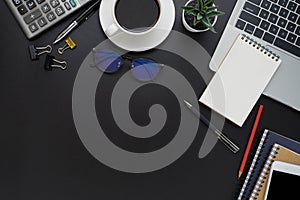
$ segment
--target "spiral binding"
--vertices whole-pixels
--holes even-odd
[[[260,152],[263,147],[264,143],[265,145],[265,140],[268,132],[269,131],[265,130],[262,136],[256,151],[253,159],[248,172],[243,184],[243,185],[240,191],[239,195],[237,199],[240,200],[242,200],[244,196],[244,192],[245,192],[248,185],[248,183],[252,176],[252,173],[255,167],[256,163],[259,158],[259,156]]]
[[[256,41],[248,36],[247,36],[244,34],[243,33],[241,39],[248,43],[248,44],[252,45],[253,48],[255,48],[261,52],[277,62],[279,61],[280,57],[273,52],[271,51],[267,48]]]
[[[268,172],[271,166],[271,165],[276,157],[277,152],[279,148],[280,148],[278,144],[274,144],[274,145],[265,164],[263,168],[256,184],[254,188],[252,193],[251,194],[250,200],[255,200],[258,195],[258,191],[259,192],[263,182],[266,181],[266,174],[267,176],[269,172]]]

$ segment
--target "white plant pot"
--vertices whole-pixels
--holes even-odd
[[[208,31],[209,29],[210,28],[203,29],[201,30],[192,28],[186,21],[184,15],[185,11],[183,9],[182,14],[182,22],[184,26],[188,31],[196,33]],[[215,16],[212,25],[213,27],[216,24],[218,16]],[[191,2],[195,0],[190,0],[184,5],[186,6]]]

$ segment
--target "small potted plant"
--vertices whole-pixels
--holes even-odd
[[[182,19],[184,27],[188,30],[192,32],[203,32],[209,30],[213,32],[214,33],[216,33],[214,26],[217,20],[217,17],[226,13],[219,11],[218,12],[218,7],[214,4],[214,0],[189,0],[185,5],[180,7],[183,9],[182,15]]]

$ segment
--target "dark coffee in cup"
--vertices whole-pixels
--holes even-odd
[[[142,32],[147,30],[154,26],[157,22],[159,18],[160,12],[160,8],[159,4],[157,0],[118,0],[115,7],[115,15],[118,22],[123,28],[129,31],[136,32]]]

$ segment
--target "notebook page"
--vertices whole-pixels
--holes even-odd
[[[275,72],[282,61],[263,47],[243,35],[239,35],[223,61],[220,67],[214,76],[199,100],[202,103],[219,113],[239,126],[242,126],[244,122]]]

